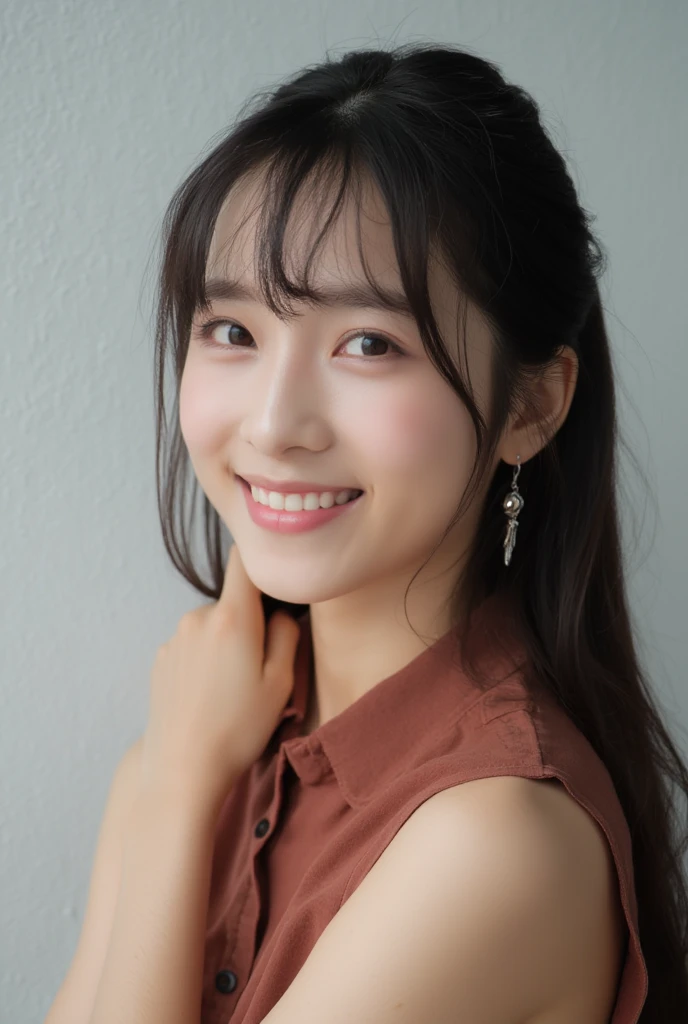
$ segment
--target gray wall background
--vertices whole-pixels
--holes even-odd
[[[686,387],[688,382],[686,276],[688,129],[688,6],[681,0],[428,0],[423,3],[303,0],[297,4],[204,0],[3,0],[0,10],[0,279],[2,283],[0,557],[1,843],[0,1018],[17,1023],[42,1021],[71,962],[80,931],[97,831],[113,770],[123,751],[146,727],[148,677],[155,651],[173,633],[180,615],[201,600],[169,567],[160,537],[155,502],[150,269],[162,215],[171,193],[250,93],[332,52],[412,38],[462,43],[502,65],[506,75],[533,92],[569,164],[611,260],[603,291],[618,366],[622,425],[650,489],[622,453],[631,594],[643,657],[677,740],[688,723],[686,672]]]

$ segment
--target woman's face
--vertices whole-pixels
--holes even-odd
[[[298,315],[285,324],[259,301],[242,298],[215,298],[209,313],[195,317],[180,390],[180,426],[199,484],[238,544],[248,574],[259,589],[281,600],[311,605],[347,596],[377,603],[401,595],[442,534],[462,497],[475,456],[474,430],[467,410],[426,356],[413,318],[400,312],[336,304],[320,307],[298,304]],[[306,532],[285,533],[269,530],[253,522],[238,476],[310,481],[317,492],[330,484],[363,490],[364,495],[347,513]],[[231,279],[255,291],[252,236],[251,193],[235,189],[217,219],[205,278]],[[316,288],[368,287],[358,254],[356,209],[349,203],[320,251],[311,277]],[[389,222],[382,201],[369,189],[360,227],[368,271],[383,288],[402,293]],[[448,594],[460,560],[472,541],[478,509],[475,501],[418,581],[432,579],[432,595]],[[467,325],[467,348],[471,383],[480,408],[487,399],[490,340],[487,326],[469,305]],[[458,354],[455,289],[438,267],[430,286],[435,316],[451,351]],[[318,229],[311,207],[296,207],[285,242],[289,269],[297,270],[313,236],[299,229],[300,216],[314,234]],[[203,345],[202,322],[222,318],[233,322],[215,325]]]

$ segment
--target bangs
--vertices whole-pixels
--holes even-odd
[[[399,237],[405,237],[402,225],[394,223],[391,209],[382,196],[385,213],[390,222],[402,285],[401,290],[391,290],[382,286],[371,271],[366,259],[361,222],[374,186],[369,171],[351,158],[326,152],[307,160],[300,154],[298,160],[286,152],[278,152],[266,163],[235,182],[222,202],[229,202],[239,193],[246,193],[249,200],[243,217],[212,259],[212,274],[205,268],[202,277],[193,282],[197,297],[196,308],[207,309],[214,298],[245,297],[245,292],[227,272],[231,253],[242,229],[253,217],[254,273],[257,296],[274,315],[285,321],[297,316],[296,303],[318,307],[333,303],[330,291],[314,286],[312,270],[317,265],[319,253],[336,227],[345,208],[351,205],[355,213],[356,246],[366,284],[346,281],[346,296],[351,305],[375,306],[422,321],[422,311],[414,311],[413,294],[427,285],[428,238],[423,236],[408,246],[408,253],[414,252],[414,265],[403,267],[399,261]],[[299,265],[295,265],[294,254],[296,247],[289,242],[298,235]]]

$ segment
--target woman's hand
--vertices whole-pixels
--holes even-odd
[[[230,549],[220,600],[197,608],[183,616],[172,639],[158,649],[151,674],[149,720],[143,739],[141,785],[156,794],[167,793],[175,800],[207,801],[217,811],[236,778],[261,755],[289,698],[294,682],[294,664],[299,635],[299,624],[284,611],[274,612],[266,628],[260,592],[246,573],[235,542]]]

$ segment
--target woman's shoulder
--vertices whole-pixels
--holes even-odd
[[[504,899],[522,900],[531,910],[515,938],[526,943],[541,943],[532,953],[548,958],[547,975],[552,986],[552,1011],[562,1012],[566,1006],[586,1020],[606,1020],[613,1004],[624,956],[627,928],[620,897],[618,875],[607,837],[593,815],[568,791],[561,779],[500,775],[472,779],[440,790],[415,809],[389,845],[397,844],[397,855],[419,865],[422,852],[442,845],[451,850],[456,876],[471,888],[481,885],[494,902],[484,910],[499,915]]]

